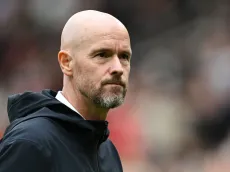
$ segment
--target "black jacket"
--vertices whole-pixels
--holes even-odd
[[[8,111],[9,119],[11,123],[7,129],[0,144],[0,172],[122,172],[122,165],[116,148],[108,138],[109,134],[108,125],[108,121],[93,121],[85,120],[78,114],[70,109],[55,98],[56,93],[50,90],[44,90],[40,93],[28,92],[21,94],[10,96],[8,102]]]

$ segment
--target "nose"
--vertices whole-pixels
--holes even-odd
[[[110,68],[110,74],[113,75],[117,75],[121,76],[123,74],[124,70],[119,58],[117,57],[115,57],[115,59],[114,57],[111,65]]]

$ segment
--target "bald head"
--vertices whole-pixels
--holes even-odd
[[[96,35],[108,32],[110,32],[113,30],[122,30],[127,33],[127,37],[128,36],[128,32],[124,25],[117,19],[111,15],[106,13],[101,12],[92,10],[85,10],[87,11],[82,11],[75,14],[68,20],[63,29],[61,37],[61,50],[66,50],[70,51],[74,48],[78,47],[80,45],[85,41],[86,41]]]
[[[64,95],[76,106],[80,106],[76,109],[82,109],[86,104],[86,109],[94,109],[96,117],[103,120],[108,109],[116,107],[123,103],[128,85],[128,80],[130,71],[131,49],[130,40],[128,32],[124,25],[117,19],[109,14],[91,10],[87,10],[75,14],[69,19],[64,27],[61,38],[61,49],[58,54],[58,60],[61,68],[64,75],[63,90]],[[94,112],[90,111],[88,112],[91,116]],[[97,111],[101,109],[103,113]],[[100,114],[100,118],[96,115]]]

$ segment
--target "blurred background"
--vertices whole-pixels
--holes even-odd
[[[110,137],[117,147],[121,157],[125,172],[223,172],[230,171],[230,139],[229,135],[230,121],[230,1],[226,0],[138,0],[134,1],[130,0],[53,0],[0,0],[0,138],[9,123],[6,110],[8,95],[26,91],[38,91],[48,88],[56,91],[62,89],[62,74],[57,63],[57,55],[59,48],[61,31],[68,18],[75,13],[82,10],[93,9],[110,13],[123,22],[130,32],[133,52],[130,87],[125,104],[119,108],[111,111],[108,118],[111,132]]]

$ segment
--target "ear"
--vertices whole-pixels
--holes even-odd
[[[73,74],[72,67],[71,63],[74,62],[71,60],[73,60],[71,56],[70,57],[69,53],[63,50],[61,50],[60,52],[59,50],[58,57],[58,61],[60,66],[63,73],[64,74],[68,76],[72,76]]]

